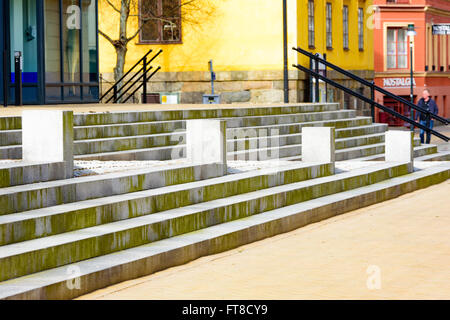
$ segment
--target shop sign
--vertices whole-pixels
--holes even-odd
[[[397,88],[410,87],[411,85],[411,80],[412,79],[404,77],[406,78],[384,78],[383,81],[383,87],[393,88]],[[414,79],[413,80],[413,85],[416,86],[416,83]]]
[[[432,25],[432,34],[435,35],[450,35],[450,24],[434,24],[436,25]]]

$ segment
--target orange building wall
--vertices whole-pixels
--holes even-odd
[[[431,31],[426,30],[433,24],[440,23],[450,24],[450,1],[442,0],[425,1],[411,0],[409,4],[402,5],[398,4],[386,4],[385,0],[374,0],[374,5],[380,6],[380,10],[376,16],[377,21],[374,33],[374,57],[375,83],[382,88],[384,78],[410,78],[409,64],[407,69],[397,70],[387,69],[385,64],[386,42],[386,31],[387,26],[414,24],[417,34],[414,40],[414,77],[416,84],[414,89],[415,103],[420,98],[424,88],[428,88],[439,106],[439,115],[450,119],[450,35],[442,36],[433,36],[438,45],[431,44]],[[410,97],[410,87],[404,88],[384,88],[396,94]],[[378,102],[383,103],[383,96],[377,93],[376,98]],[[442,64],[444,71],[439,71]],[[436,69],[432,70],[433,63]],[[409,44],[408,46],[408,58],[409,56]],[[425,70],[428,65],[428,71]]]

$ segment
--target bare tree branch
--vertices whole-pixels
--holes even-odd
[[[114,40],[111,40],[113,39],[109,37],[109,36],[99,29],[98,31],[100,35],[101,35],[107,40],[114,46]]]
[[[120,11],[110,0],[106,0],[109,5],[117,12],[120,13]]]

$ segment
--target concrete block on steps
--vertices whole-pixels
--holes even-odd
[[[69,178],[73,177],[73,151],[74,145],[73,141],[74,137],[73,130],[73,111],[51,110],[25,110],[22,114],[22,136],[23,160],[30,162],[65,162],[65,177]]]
[[[302,127],[302,161],[307,162],[316,162],[335,163],[335,127]]]
[[[411,131],[406,131],[390,130],[385,133],[385,161],[390,162],[409,162],[409,172],[413,172],[414,146],[414,133]]]
[[[227,125],[225,120],[205,120],[203,119],[199,120],[188,120],[186,123],[186,140],[187,160],[197,163],[220,163],[224,165],[224,174],[226,174],[227,153],[226,140],[226,131]]]

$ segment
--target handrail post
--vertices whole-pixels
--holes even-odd
[[[143,81],[143,103],[146,104],[147,102],[147,59],[146,56],[143,60],[143,72],[144,76]]]
[[[374,81],[371,81],[372,85],[370,86],[371,96],[371,102],[372,100],[371,107],[371,112],[372,122],[375,123],[375,107],[374,103],[375,99],[375,92]]]
[[[117,84],[114,84],[113,89],[113,103],[117,103]]]
[[[316,77],[315,82],[315,101],[316,103],[319,102],[319,79],[320,78]],[[317,58],[318,56],[317,52],[315,55],[316,59],[315,60],[315,72],[318,73],[319,73],[319,62]]]

